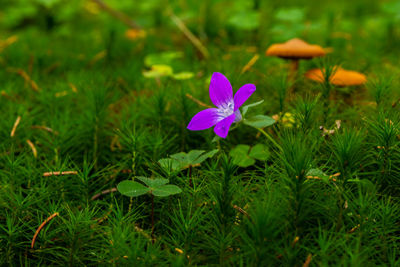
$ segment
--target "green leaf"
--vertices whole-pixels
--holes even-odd
[[[173,74],[172,77],[176,80],[183,80],[190,79],[194,77],[194,73],[190,72],[181,72],[179,73]]]
[[[167,158],[163,158],[165,159],[160,159],[158,162],[163,169],[170,171],[177,171],[183,168],[185,166],[181,162],[175,159]]]
[[[149,187],[153,188],[161,186],[166,184],[170,181],[168,179],[160,178],[153,179],[141,176],[135,178],[138,179],[144,183]]]
[[[255,116],[244,120],[244,122],[245,124],[255,128],[262,128],[270,126],[274,124],[275,122],[276,121],[272,118],[268,116],[264,115],[257,115]]]
[[[230,151],[230,155],[233,156],[240,155],[240,156],[244,154],[245,155],[247,155],[250,149],[250,146],[248,145],[240,144],[238,145]]]
[[[179,153],[174,154],[169,157],[176,160],[178,160],[180,162],[187,163],[187,153],[183,152],[179,152]]]
[[[310,169],[306,174],[306,176],[316,176],[320,177],[329,176],[327,175],[321,170],[317,168],[313,168],[315,169]]]
[[[255,11],[239,11],[241,12],[237,13],[230,17],[228,21],[229,24],[234,27],[238,29],[245,30],[254,30],[258,28],[259,27],[260,17],[259,13]]]
[[[264,161],[268,159],[270,155],[268,148],[268,147],[262,144],[256,144],[251,150],[249,154],[250,157],[259,160]]]
[[[186,162],[189,164],[193,164],[193,163],[198,157],[206,151],[203,150],[192,150],[188,152],[186,158]]]
[[[170,65],[174,59],[181,58],[183,57],[183,53],[178,51],[172,51],[168,52],[154,54],[150,54],[146,56],[144,61],[146,66],[149,67],[153,66],[154,65]]]
[[[230,151],[230,155],[232,158],[233,163],[241,167],[247,167],[253,165],[255,162],[255,160],[249,157],[248,154],[250,147],[251,146],[240,144]]]
[[[164,186],[157,187],[153,189],[152,194],[155,196],[160,197],[164,197],[180,193],[183,191],[177,186],[173,185],[162,185]]]
[[[262,104],[265,101],[263,100],[247,105],[243,106],[242,111],[242,116],[244,117],[246,114],[249,108],[252,107]]]
[[[122,194],[129,197],[135,197],[146,194],[147,193],[151,190],[150,189],[141,184],[134,181],[129,180],[125,180],[125,181],[120,182],[117,186],[118,191]]]
[[[153,65],[151,69],[151,70],[143,72],[143,76],[146,78],[153,78],[167,76],[171,76],[173,73],[173,68],[167,65]]]
[[[250,166],[254,164],[255,162],[255,160],[246,155],[247,156],[239,157],[235,157],[232,162],[238,166],[243,167],[245,168]]]
[[[223,139],[217,135],[215,135],[211,142],[214,143],[220,140],[221,139]]]
[[[304,9],[296,8],[290,8],[286,9],[284,8],[278,10],[275,15],[275,18],[279,20],[294,23],[300,23],[304,18]]]
[[[258,144],[251,148],[250,147],[249,145],[240,144],[230,151],[230,156],[232,157],[233,163],[241,167],[247,167],[252,165],[258,160],[264,161],[268,159],[270,155],[268,148],[264,145],[262,144]]]
[[[318,168],[314,168],[307,171],[306,176],[310,176],[317,177],[321,178],[322,180],[323,181],[327,183],[330,181],[330,176],[326,174],[321,170]]]
[[[212,150],[202,155],[196,159],[192,161],[193,166],[195,164],[199,164],[206,160],[206,159],[211,158],[220,150],[217,149],[213,149],[215,150]]]
[[[208,158],[209,158],[215,155],[218,151],[218,149],[202,154],[206,151],[202,150],[192,150],[188,153],[182,152],[171,155],[170,158],[179,162],[182,168],[188,167],[188,165],[192,165],[199,164]]]

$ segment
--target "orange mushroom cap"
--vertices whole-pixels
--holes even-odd
[[[275,56],[287,59],[310,59],[314,57],[325,56],[326,52],[321,46],[308,44],[308,43],[298,38],[294,38],[284,43],[273,44],[267,49],[266,54],[268,56]]]
[[[335,72],[331,75],[330,79],[330,83],[337,86],[355,86],[364,84],[367,80],[366,76],[363,74],[355,71],[347,70],[344,69],[340,67],[335,66],[334,68]],[[324,74],[325,70],[323,70],[316,68],[318,69],[312,69],[306,72],[305,75],[307,78],[321,83],[325,81]]]

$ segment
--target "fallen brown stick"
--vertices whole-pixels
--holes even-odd
[[[36,82],[33,80],[31,78],[23,69],[13,68],[7,68],[7,71],[10,72],[15,73],[22,77],[25,81],[25,82],[29,84],[32,89],[37,92],[41,91],[40,90],[40,89]]]
[[[21,118],[21,116],[18,116],[13,126],[12,130],[10,134],[11,137],[14,137],[16,130],[20,122]]]
[[[57,212],[55,213],[50,216],[39,226],[34,235],[31,243],[31,247],[33,250],[35,242],[38,235],[44,226],[51,220],[55,217],[59,215],[59,213]]]
[[[303,267],[308,267],[312,259],[312,254],[308,254],[307,258],[303,265]]]
[[[186,93],[186,97],[193,101],[199,105],[207,108],[213,108],[209,105],[208,105],[197,99],[191,95],[190,94]]]
[[[94,195],[91,199],[92,201],[100,197],[101,196],[112,192],[116,192],[117,190],[117,188],[110,188],[112,189],[108,189]]]
[[[243,209],[240,207],[236,205],[233,205],[233,208],[238,211],[244,215],[248,217],[250,217],[248,213]]]
[[[358,224],[357,225],[348,231],[348,233],[354,233],[359,227],[360,229],[360,226],[362,225]]]
[[[58,135],[58,132],[46,126],[36,125],[31,126],[32,129],[39,129],[44,130],[48,132],[53,133],[56,135]]]
[[[65,171],[61,172],[57,171],[58,172],[47,172],[43,173],[43,176],[46,177],[53,176],[68,175],[76,175],[79,173],[76,171]]]
[[[115,18],[119,20],[131,28],[136,28],[136,29],[140,28],[129,16],[122,12],[114,9],[109,6],[101,0],[91,0],[94,2],[103,10],[105,11]]]
[[[209,57],[209,53],[207,49],[201,42],[186,26],[179,17],[176,16],[172,11],[173,10],[169,10],[168,13],[169,13],[172,20],[176,25],[183,33],[192,43],[200,52],[203,56],[204,58],[208,59]]]
[[[27,143],[30,147],[35,158],[37,158],[37,150],[33,143],[28,139],[26,141]]]
[[[18,36],[14,35],[12,36],[11,36],[5,40],[4,41],[0,40],[0,52],[1,52],[6,48],[12,44],[18,41]]]
[[[250,60],[242,69],[241,74],[242,74],[247,71],[251,69],[252,66],[256,63],[260,56],[261,55],[257,54],[253,56]]]

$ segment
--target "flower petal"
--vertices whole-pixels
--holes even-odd
[[[210,98],[213,104],[218,107],[225,107],[230,104],[233,104],[233,96],[232,87],[228,79],[222,74],[220,73],[216,72],[212,75],[211,79],[209,89]]]
[[[187,127],[190,130],[194,131],[207,129],[213,126],[219,121],[221,120],[221,117],[218,112],[218,109],[214,108],[208,108],[210,109],[203,110],[196,114],[192,119]]]
[[[234,122],[236,114],[234,113],[229,116],[218,122],[215,127],[214,130],[215,133],[222,138],[226,138],[228,134],[229,129],[231,125]]]
[[[242,105],[256,90],[256,86],[253,84],[245,84],[237,91],[234,97],[234,111],[238,110]]]
[[[234,112],[235,116],[234,124],[235,123],[240,122],[242,119],[242,115],[239,109]]]

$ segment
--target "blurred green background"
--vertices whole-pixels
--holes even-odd
[[[327,47],[334,47],[336,55],[344,60],[353,61],[352,58],[364,58],[362,67],[386,59],[390,61],[391,56],[397,55],[400,36],[400,1],[366,1],[362,0],[348,1],[289,1],[245,0],[225,1],[221,0],[187,1],[168,1],[164,0],[128,1],[109,0],[104,2],[112,8],[123,12],[147,32],[147,41],[141,51],[175,49],[181,50],[190,49],[184,46],[186,41],[180,37],[181,34],[170,18],[171,11],[178,16],[196,36],[208,46],[210,50],[217,49],[212,55],[216,55],[221,51],[226,51],[226,45],[252,45],[263,51],[270,43],[285,41],[294,37],[300,37]],[[87,0],[1,0],[0,5],[0,23],[2,40],[10,34],[25,34],[20,36],[20,41],[32,50],[38,46],[54,50],[58,45],[70,42],[76,45],[70,47],[69,52],[82,51],[96,46],[102,48],[115,42],[121,42],[126,26],[99,8],[98,2]],[[114,53],[129,56],[132,52],[132,43],[120,44]],[[46,35],[51,41],[38,42]]]

